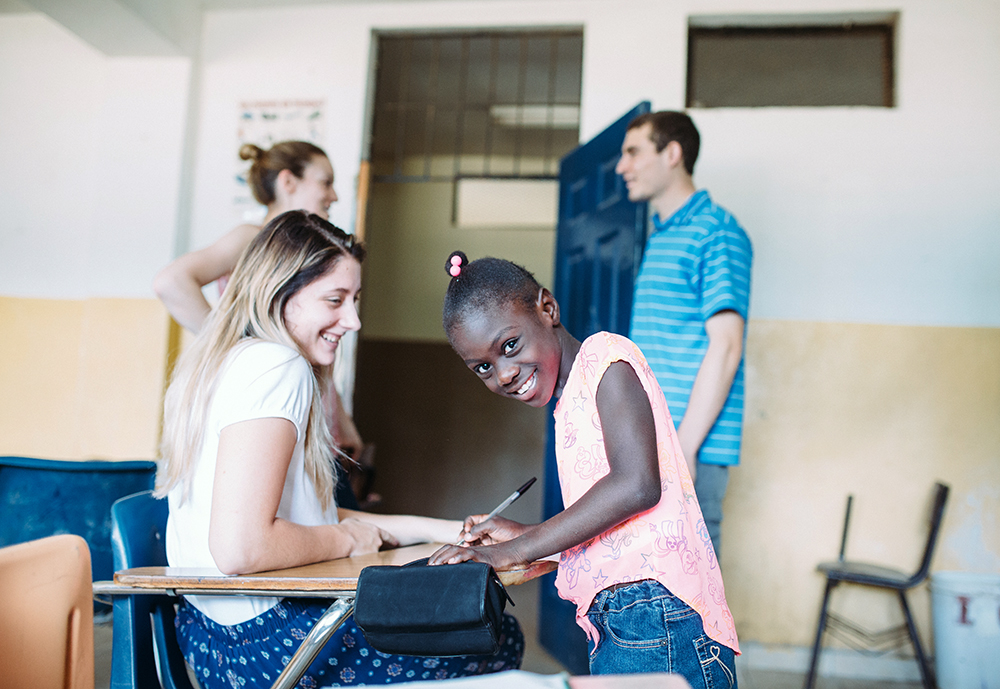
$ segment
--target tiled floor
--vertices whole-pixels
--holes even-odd
[[[112,622],[110,618],[105,621],[95,620],[94,633],[95,659],[95,689],[110,689],[110,675],[112,644]]]
[[[802,689],[805,678],[804,674],[792,672],[772,672],[755,670],[751,673],[743,672],[738,665],[737,672],[740,689]],[[836,678],[821,678],[816,681],[816,689],[921,689],[921,683],[877,681]]]
[[[518,587],[513,593],[517,605],[514,610],[522,626],[526,640],[526,648],[522,669],[542,674],[555,674],[563,671],[561,664],[550,656],[537,642],[537,609],[538,587],[535,581]],[[802,689],[804,682],[804,674],[794,672],[780,672],[748,668],[737,660],[738,683],[741,689]],[[109,620],[95,624],[95,689],[108,689],[110,685],[110,673],[112,638],[112,624]],[[910,682],[886,682],[833,678],[821,678],[816,684],[816,689],[920,689],[921,684]]]
[[[537,643],[537,582],[530,582],[515,589],[513,594],[517,603],[517,614],[526,638],[526,650],[522,669],[543,674],[551,674],[561,672],[564,668]],[[782,672],[748,668],[737,659],[738,686],[742,689],[803,689],[805,678],[804,673],[792,672]],[[815,689],[921,689],[921,683],[901,682],[885,682],[823,677],[817,680]]]

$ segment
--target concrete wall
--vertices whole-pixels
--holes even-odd
[[[362,309],[365,339],[443,343],[445,339],[441,323],[441,314],[448,277],[444,271],[445,260],[453,250],[462,250],[472,259],[488,255],[504,257],[525,266],[544,285],[552,285],[555,228],[542,226],[515,227],[509,226],[456,226],[452,221],[453,184],[446,182],[427,183],[373,183],[369,207],[367,241],[370,252],[366,260]]]
[[[59,458],[152,458],[155,454],[166,355],[168,316],[150,292],[151,275],[171,258],[177,222],[190,59],[175,57],[107,57],[40,13],[0,14],[0,148],[5,152],[0,168],[4,213],[0,221],[0,417],[0,453]]]
[[[846,556],[916,572],[926,537],[933,483],[939,479],[953,487],[933,570],[1000,571],[1000,531],[995,508],[1000,494],[1000,329],[896,326],[756,319],[750,322],[747,346],[747,393],[743,463],[733,470],[725,507],[723,558],[727,590],[742,638],[775,643],[808,644],[819,606],[823,579],[812,571],[817,561],[837,559],[847,494],[856,495]],[[872,632],[903,620],[894,597],[859,587],[843,587],[836,593],[834,611],[846,611]],[[929,634],[929,594],[922,588],[910,597],[921,633]]]
[[[954,485],[936,568],[1000,570],[1000,546],[995,507],[1000,489],[1000,277],[1000,132],[995,125],[1000,98],[1000,3],[990,0],[868,2],[713,0],[663,3],[628,0],[336,3],[296,8],[208,12],[197,65],[199,107],[193,131],[184,127],[191,62],[186,58],[108,58],[38,14],[0,14],[0,183],[6,203],[0,226],[0,386],[11,401],[0,416],[0,452],[49,456],[153,456],[159,391],[166,348],[146,343],[146,336],[166,337],[166,320],[148,289],[154,271],[171,257],[176,232],[190,220],[190,249],[206,245],[237,222],[231,201],[239,102],[261,99],[325,100],[327,141],[342,201],[333,207],[332,221],[349,228],[355,219],[354,186],[364,143],[373,30],[577,26],[585,31],[581,137],[588,138],[641,99],[663,109],[683,106],[687,15],[898,10],[897,107],[695,111],[705,144],[695,179],[740,218],[754,241],[756,256],[748,347],[748,413],[743,466],[733,472],[723,555],[731,604],[743,639],[805,645],[819,604],[821,580],[813,570],[817,560],[835,555],[845,494],[858,495],[851,553],[907,568],[914,566],[932,480],[946,479]],[[845,591],[840,605],[858,610],[873,629],[899,620],[890,604]],[[197,139],[191,194],[182,187],[181,152],[190,136]],[[419,294],[439,288],[441,267],[436,260],[407,288]],[[103,383],[79,387],[77,361],[85,361],[87,379]],[[925,632],[927,590],[914,599]],[[102,313],[89,330],[80,319],[93,307]],[[430,227],[426,247],[450,230]],[[380,228],[371,225],[371,244],[378,245]]]

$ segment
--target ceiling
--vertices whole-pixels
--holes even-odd
[[[36,11],[34,8],[22,0],[0,0],[0,14],[17,13],[32,12]]]
[[[196,4],[206,10],[217,10],[222,9],[233,10],[259,8],[284,7],[329,4],[362,4],[373,0],[197,0]],[[34,12],[43,10],[37,8],[28,0],[0,0],[0,14]],[[426,0],[379,0],[379,2],[417,2]]]
[[[237,10],[282,7],[361,4],[375,0],[0,0],[0,14],[42,13],[108,56],[144,56],[193,55],[196,51],[204,11]],[[421,2],[427,0],[377,0],[392,3]],[[473,0],[486,3],[491,0]]]

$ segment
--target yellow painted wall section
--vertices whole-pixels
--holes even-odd
[[[824,581],[815,568],[818,562],[837,558],[847,494],[855,495],[847,556],[915,572],[926,537],[933,483],[939,479],[952,487],[933,569],[1000,573],[1000,533],[996,507],[1000,502],[1000,329],[915,327],[771,321],[752,321],[748,330],[746,413],[742,465],[732,471],[723,524],[722,562],[728,597],[742,639],[809,646],[815,629]],[[831,606],[874,632],[903,622],[899,606],[893,595],[853,585],[836,589]],[[911,594],[910,602],[922,634],[929,639],[930,594],[924,585]]]
[[[0,454],[62,459],[152,459],[156,457],[164,380],[169,318],[158,301],[151,299],[107,299],[59,300],[0,297],[0,444]]]

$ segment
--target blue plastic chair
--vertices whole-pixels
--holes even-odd
[[[144,689],[161,686],[165,689],[193,689],[188,677],[183,657],[175,637],[175,599],[165,596],[144,595],[114,596],[111,689]],[[167,501],[155,499],[150,490],[118,499],[111,507],[112,529],[111,539],[115,570],[148,566],[166,566],[165,535],[168,512]]]

